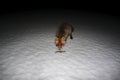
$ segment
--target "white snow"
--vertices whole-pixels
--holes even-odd
[[[120,68],[119,69],[120,63],[120,56],[118,48],[119,46],[115,44],[114,43],[113,41],[114,39],[110,37],[112,36],[108,36],[101,33],[97,33],[89,31],[81,30],[78,27],[82,25],[78,25],[75,27],[75,31],[73,34],[73,40],[68,39],[67,44],[62,48],[67,52],[61,53],[56,53],[54,52],[58,50],[57,49],[54,43],[54,35],[57,24],[48,24],[42,25],[35,24],[31,25],[27,25],[33,27],[24,33],[18,34],[16,34],[12,35],[16,37],[8,37],[7,39],[0,43],[1,44],[0,53],[0,80],[119,80]],[[39,26],[42,28],[35,29],[34,30],[34,26]],[[45,28],[48,27],[47,29]]]

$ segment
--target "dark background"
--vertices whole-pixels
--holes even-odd
[[[20,14],[18,13],[22,14],[27,13],[25,14],[29,13],[28,14],[33,12],[34,13],[39,13],[44,16],[48,15],[49,14],[53,15],[51,14],[57,15],[55,14],[61,12],[63,15],[64,13],[69,15],[69,11],[75,13],[81,13],[81,11],[84,15],[84,13],[89,15],[90,14],[94,16],[94,15],[98,15],[103,16],[108,20],[110,19],[114,21],[116,24],[117,25],[119,24],[120,18],[119,6],[116,4],[110,4],[108,3],[104,5],[98,2],[100,4],[98,5],[99,4],[94,5],[90,3],[89,4],[89,5],[86,4],[85,6],[84,4],[79,2],[78,4],[76,1],[76,5],[74,2],[72,5],[72,2],[68,3],[63,3],[59,1],[58,0],[58,4],[54,3],[52,3],[52,4],[48,2],[48,5],[47,3],[45,4],[40,3],[39,5],[35,4],[37,5],[33,4],[36,6],[30,6],[33,5],[28,3],[23,5],[24,4],[9,5],[5,5],[0,8],[1,14],[0,12],[1,19],[2,17],[1,21],[2,20],[6,19],[3,17],[10,16],[16,14]],[[109,32],[114,32],[118,35],[120,31],[119,30],[119,26],[114,26],[94,27],[94,26],[93,24],[91,28],[101,28],[102,30],[106,30],[104,29],[111,31]],[[90,26],[92,22],[89,21],[89,24]],[[48,13],[46,14],[44,15],[44,13]],[[98,23],[93,23],[96,24]],[[68,14],[67,12],[68,10]],[[2,28],[4,28],[3,26]]]
[[[0,8],[1,12],[1,14],[18,13],[17,12],[33,11],[50,10],[69,10],[78,11],[89,12],[108,15],[114,16],[118,16],[118,17],[120,16],[119,7],[117,4],[112,4],[110,5],[109,3],[109,7],[106,3],[106,5],[104,5],[100,3],[101,6],[98,6],[98,4],[95,5],[91,4],[92,5],[88,4],[90,5],[85,4],[87,5],[82,5],[82,2],[81,4],[77,3],[78,4],[71,4],[73,3],[69,4],[70,3],[64,4],[66,3],[62,4],[61,5],[58,1],[59,4],[54,3],[56,4],[52,5],[54,4],[42,4],[42,3],[37,6],[36,7],[37,3],[35,6],[30,6],[30,3],[29,5],[27,4],[23,5],[22,3],[20,7],[20,3],[18,6],[18,4],[14,5],[10,4],[12,5],[6,5],[5,7],[5,5]]]

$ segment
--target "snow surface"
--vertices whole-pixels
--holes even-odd
[[[109,35],[109,36],[102,33],[99,33],[86,30],[80,30],[78,27],[82,25],[75,25],[75,31],[73,34],[73,41],[68,38],[67,43],[63,48],[66,52],[62,53],[56,53],[54,52],[58,50],[57,49],[54,43],[54,34],[57,27],[53,27],[53,26],[57,26],[57,24],[48,23],[44,24],[35,23],[31,24],[32,23],[23,26],[30,26],[32,26],[28,29],[14,32],[9,32],[3,33],[1,37],[0,47],[0,80],[120,80],[120,59],[119,42],[118,40],[114,38]],[[34,26],[39,26],[42,28],[34,28]]]

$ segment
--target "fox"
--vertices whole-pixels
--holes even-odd
[[[73,35],[72,34],[74,30],[73,26],[69,23],[65,23],[67,22],[63,23],[59,26],[55,36],[55,43],[57,48],[58,46],[58,50],[61,50],[64,45],[66,44],[68,37],[70,37],[70,39],[73,39]]]

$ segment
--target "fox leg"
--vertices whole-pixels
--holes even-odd
[[[70,35],[70,39],[73,39],[73,37],[71,33]]]

